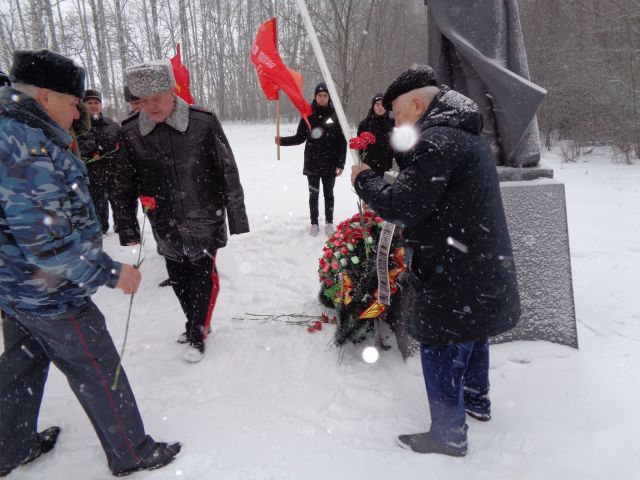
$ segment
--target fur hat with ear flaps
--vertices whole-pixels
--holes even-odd
[[[149,96],[174,89],[176,84],[171,63],[166,60],[160,60],[146,62],[131,66],[125,69],[124,74],[124,83],[128,88],[130,93],[134,96],[140,98]]]

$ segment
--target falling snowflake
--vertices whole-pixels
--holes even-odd
[[[391,137],[391,144],[394,149],[400,152],[406,152],[415,147],[419,139],[418,131],[413,126],[406,125],[394,128]]]
[[[447,244],[457,249],[463,253],[467,254],[468,252],[468,247],[454,238],[452,237],[447,237]]]
[[[21,350],[28,356],[33,359],[34,357],[33,353],[24,345],[21,345]]]
[[[379,351],[374,347],[371,346],[364,348],[362,353],[362,357],[365,363],[372,364],[377,362],[379,358]]]

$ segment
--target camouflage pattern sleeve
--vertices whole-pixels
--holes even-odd
[[[24,138],[23,148],[16,148],[9,152],[2,152],[2,163],[0,167],[0,205],[4,214],[4,223],[20,254],[35,268],[34,278],[44,278],[48,284],[72,284],[78,287],[79,293],[94,290],[103,285],[115,287],[120,276],[121,264],[112,260],[102,249],[102,235],[88,190],[85,167],[67,150],[51,144],[39,149],[29,148],[30,141]],[[13,142],[20,142],[19,136],[13,136]]]

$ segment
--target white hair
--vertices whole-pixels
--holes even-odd
[[[437,94],[439,90],[438,87],[432,86],[425,86],[427,87],[422,87],[413,91],[417,95],[421,97],[426,103],[427,107],[433,99]]]
[[[421,99],[424,103],[424,111],[426,112],[434,97],[435,98],[439,90],[436,86],[425,86],[410,91],[403,94],[399,96],[396,100],[400,100],[402,103],[409,102],[414,99],[417,98]]]
[[[16,82],[11,85],[13,89],[25,94],[29,95],[35,99],[37,97],[38,93],[42,88],[33,85],[21,83]]]

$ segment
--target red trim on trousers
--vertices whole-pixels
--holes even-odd
[[[211,273],[212,289],[210,296],[208,308],[203,328],[203,342],[205,341],[208,335],[210,327],[212,314],[216,304],[218,294],[220,289],[219,276],[217,272],[215,257],[212,260],[212,269]]]
[[[126,444],[136,463],[140,463],[140,459],[132,445],[130,440],[127,435],[123,424],[110,391],[110,387],[95,358],[91,353],[84,337],[74,316],[69,317],[78,335],[83,349],[86,355],[90,360],[94,367],[99,377],[107,398],[111,406],[120,432]]]

